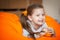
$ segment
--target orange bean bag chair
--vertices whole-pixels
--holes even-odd
[[[59,25],[60,27],[60,22]]]
[[[16,15],[11,13],[5,12],[0,12],[0,40],[34,40],[31,38],[29,38],[22,36],[22,26],[19,20],[19,17]],[[38,38],[35,40],[60,40],[60,29],[59,25],[54,19],[49,16],[46,16],[46,22],[50,28],[51,27],[54,28],[54,29],[56,33],[56,37],[44,37]]]
[[[1,39],[0,40],[20,40],[20,35],[22,31],[20,30],[22,30],[20,26],[19,19],[15,14],[13,14],[6,12],[0,12],[0,32],[1,30],[0,34],[1,32],[0,37]]]

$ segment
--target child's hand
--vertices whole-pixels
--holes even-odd
[[[47,34],[47,36],[51,36],[51,37],[55,36],[55,32],[53,28],[48,27],[47,30],[46,36]]]
[[[55,33],[53,29],[49,27],[48,28],[44,28],[41,32],[40,35],[42,36],[46,36],[50,37],[55,36]]]
[[[47,31],[48,32],[47,28],[43,28],[41,32],[40,31],[40,36],[42,36],[46,35]]]

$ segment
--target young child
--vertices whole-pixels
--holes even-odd
[[[35,3],[34,5],[30,5],[27,9],[28,10],[22,13],[20,18],[15,14],[7,12],[0,12],[0,40],[60,40],[60,25],[51,17],[47,15],[45,15],[45,13],[44,9],[42,5],[37,5],[39,4],[36,5]],[[27,13],[26,14],[26,12],[27,12]]]
[[[55,37],[55,32],[53,28],[49,27],[45,21],[45,14],[44,7],[42,5],[34,4],[32,5],[30,5],[27,9],[27,14],[25,16],[22,12],[20,19],[21,24],[22,22],[23,32],[23,36],[30,38],[33,38],[34,39],[42,37],[42,36]]]

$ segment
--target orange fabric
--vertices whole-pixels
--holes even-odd
[[[1,39],[0,40],[32,40],[32,38],[29,38],[22,36],[22,26],[19,21],[19,18],[14,14],[9,13],[5,12],[0,12],[0,29],[1,35],[0,33],[1,36],[0,37]],[[56,33],[56,37],[45,37],[37,38],[37,40],[60,40],[60,36],[59,32],[60,34],[60,29],[58,28],[60,28],[58,23],[52,18],[50,16],[46,16],[46,22],[50,28],[51,27],[54,28],[54,29]]]
[[[46,22],[48,26],[53,28],[54,29],[56,33],[56,37],[55,38],[56,40],[60,40],[60,33],[59,29],[60,31],[60,26],[59,25],[52,17],[48,16],[46,16]]]
[[[20,30],[22,30],[20,26],[21,26],[18,20],[18,17],[14,14],[9,13],[5,12],[0,12],[0,32],[1,30],[0,34],[1,32],[0,36],[1,34],[0,38],[2,38],[0,40],[19,40],[20,39],[20,35],[22,31]]]
[[[60,27],[60,24],[59,25]]]

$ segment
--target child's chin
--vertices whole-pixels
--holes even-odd
[[[42,23],[38,24],[41,26],[44,24]]]

